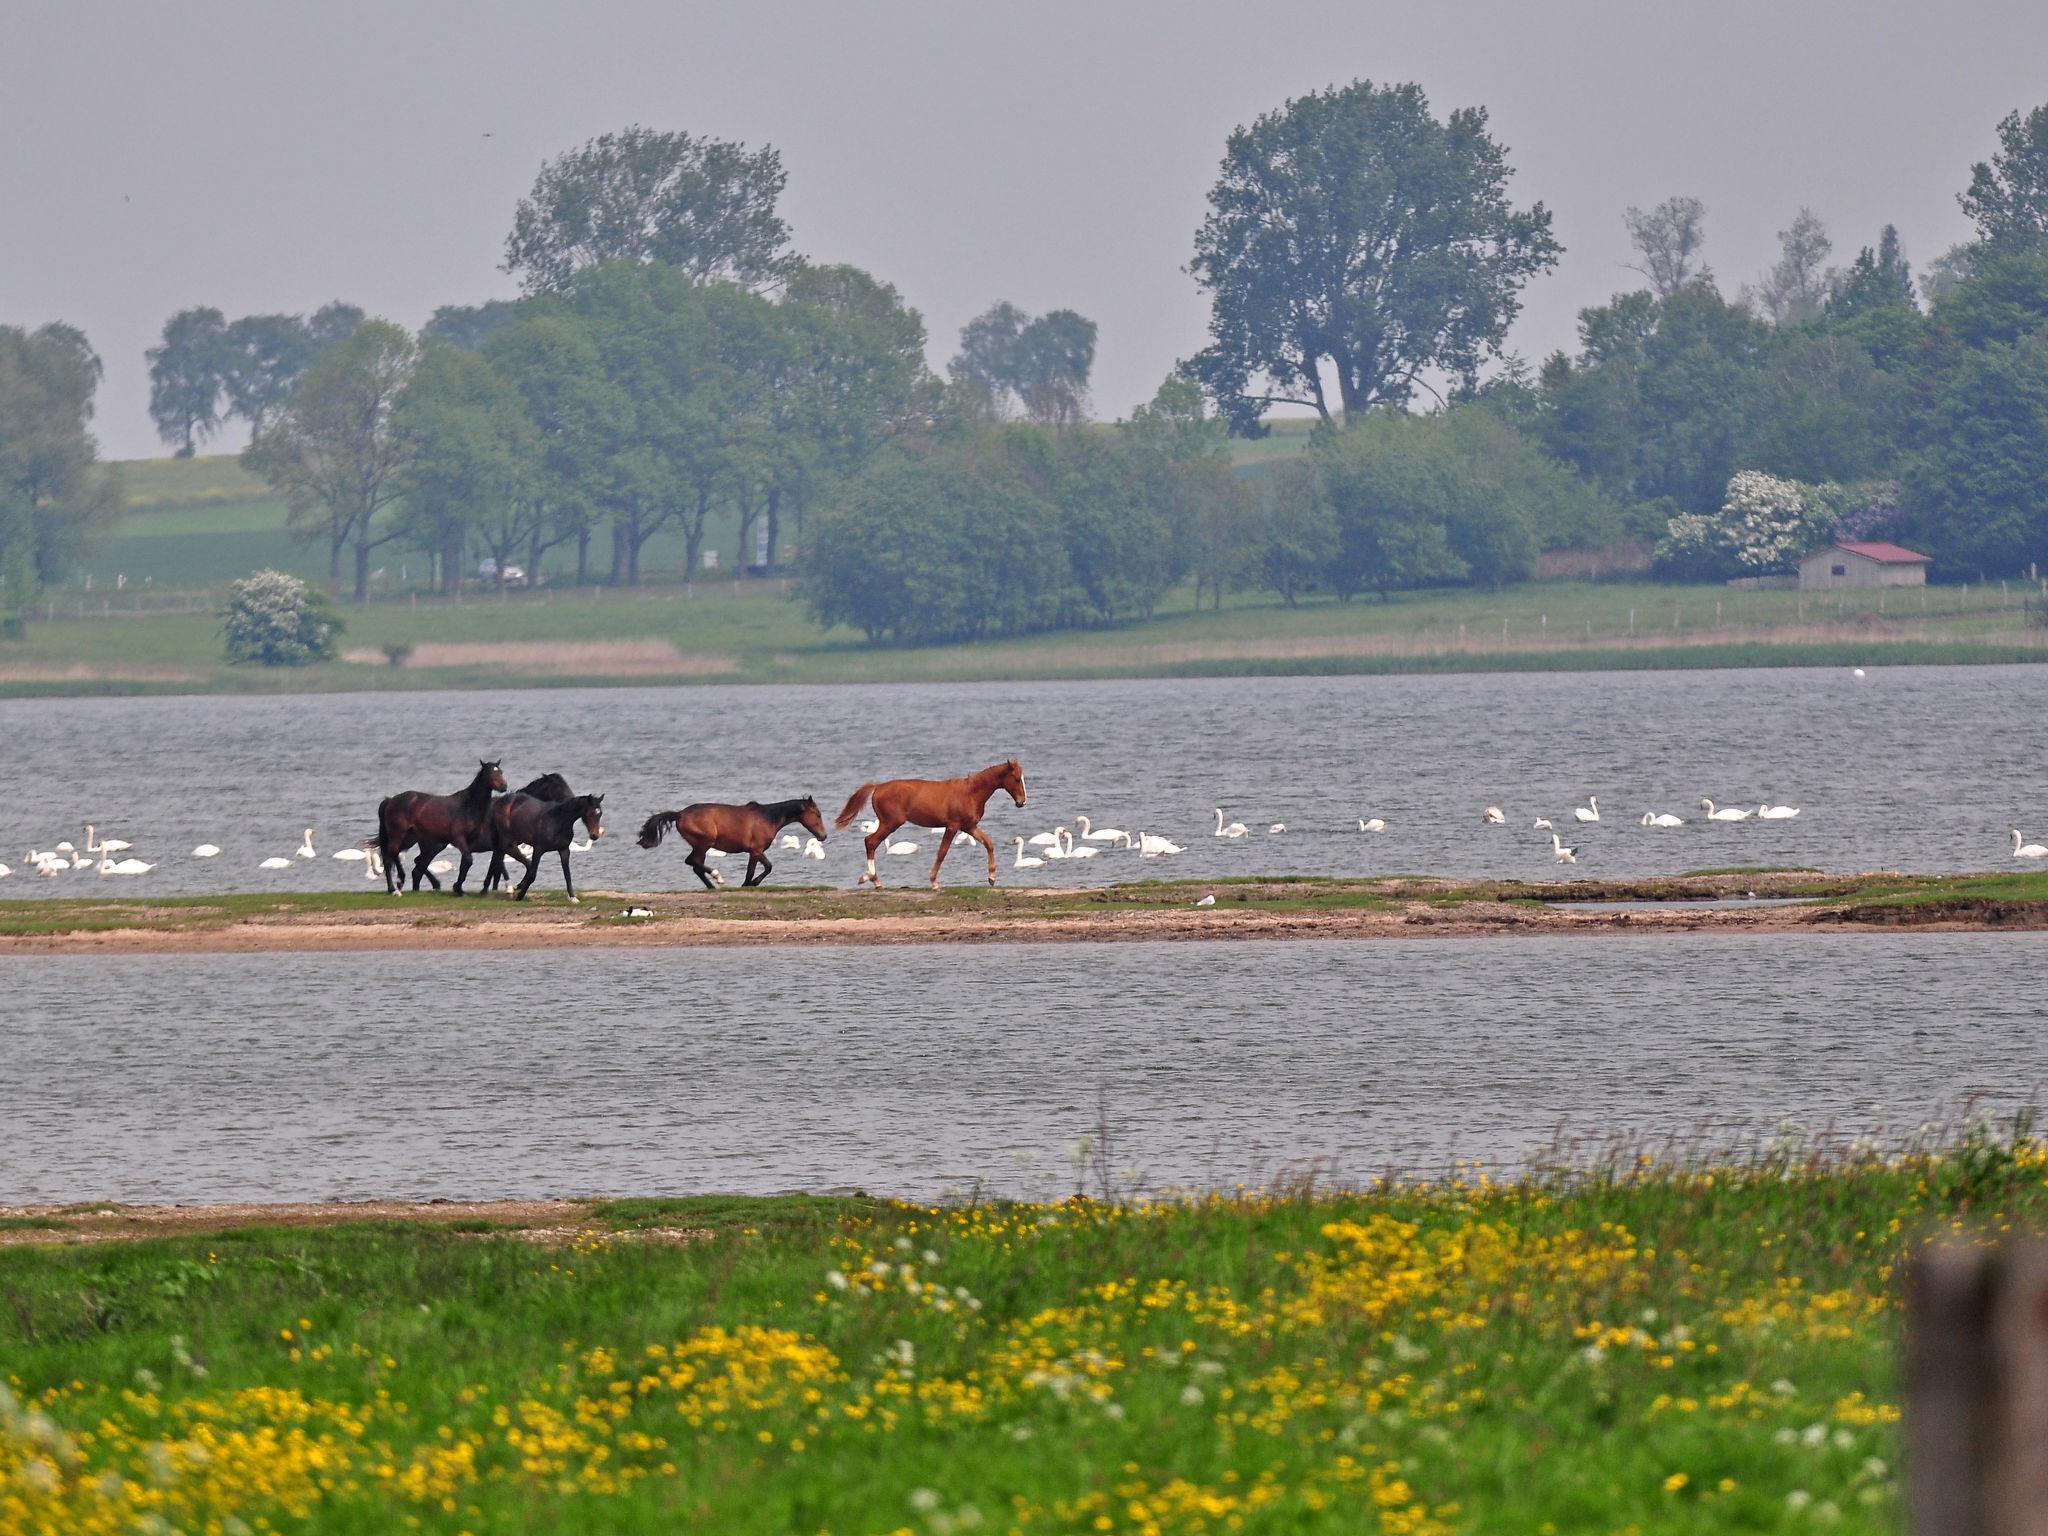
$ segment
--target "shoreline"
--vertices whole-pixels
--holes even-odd
[[[1738,871],[1638,881],[1500,882],[1396,877],[1371,880],[1284,879],[1136,884],[1089,888],[853,892],[811,889],[721,894],[590,891],[578,907],[556,898],[516,906],[497,901],[356,894],[282,898],[252,895],[151,901],[76,899],[0,903],[0,956],[343,953],[451,950],[794,947],[803,945],[1364,940],[1393,938],[1602,937],[1684,933],[1999,932],[2048,931],[2048,875],[1902,876],[1889,872],[1831,876],[1812,871]],[[1628,905],[1753,898],[1799,903],[1768,906]],[[625,918],[627,907],[645,908],[650,917]],[[1613,903],[1611,910],[1585,910],[1579,903]]]

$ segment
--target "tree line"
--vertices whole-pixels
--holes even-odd
[[[923,319],[880,277],[798,255],[778,208],[786,178],[776,151],[635,126],[550,160],[516,210],[503,255],[521,298],[439,310],[417,337],[339,302],[305,317],[182,311],[150,354],[153,410],[167,442],[187,453],[231,419],[249,424],[247,462],[285,495],[296,532],[327,547],[332,582],[363,594],[384,545],[423,551],[444,588],[459,583],[474,557],[633,584],[650,539],[676,533],[694,570],[715,517],[778,567],[793,548],[813,612],[881,639],[923,640],[1112,621],[1150,611],[1175,582],[1193,580],[1198,603],[1250,585],[1298,597],[1523,579],[1541,551],[1642,541],[1668,575],[1695,579],[1758,570],[1831,533],[1913,542],[1950,578],[2015,573],[2048,558],[2048,106],[2007,117],[1960,197],[1975,237],[1914,273],[1891,226],[1839,267],[1828,230],[1804,208],[1786,225],[1777,262],[1729,294],[1707,264],[1706,208],[1685,196],[1625,216],[1644,286],[1581,313],[1577,344],[1532,367],[1505,348],[1524,290],[1563,258],[1543,204],[1517,205],[1508,153],[1479,107],[1437,115],[1419,86],[1361,81],[1294,99],[1230,134],[1189,267],[1210,308],[1210,337],[1127,422],[1091,423],[1088,387],[1098,330],[1084,315],[997,304],[967,325],[943,378],[926,366]],[[40,388],[90,465],[90,390],[60,341],[9,332],[0,377],[41,380],[0,391],[0,464],[25,456],[27,401]],[[45,526],[0,544],[47,577],[94,527],[93,476],[79,470],[62,490],[9,491],[3,527]],[[1226,436],[1259,437],[1277,408],[1308,409],[1319,423],[1301,460],[1232,473]]]

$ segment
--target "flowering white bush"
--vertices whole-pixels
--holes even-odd
[[[1758,471],[1741,471],[1731,477],[1720,512],[1711,515],[1687,513],[1671,518],[1656,553],[1658,564],[1673,574],[1706,577],[1731,574],[1756,574],[1786,568],[1802,553],[1831,537],[1839,491],[1831,485],[1813,487]]]
[[[233,662],[251,661],[270,666],[296,666],[331,659],[343,625],[301,579],[273,570],[262,570],[231,586],[229,603],[221,617],[228,658]]]

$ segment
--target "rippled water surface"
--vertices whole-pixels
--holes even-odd
[[[2048,961],[2048,936],[1717,936],[659,951],[1,959],[0,1201],[471,1197],[858,1187],[895,1195],[1070,1192],[1069,1147],[1105,1119],[1120,1183],[1225,1186],[1315,1167],[1356,1179],[1396,1166],[1440,1170],[1453,1157],[1514,1158],[1566,1134],[1765,1135],[1785,1117],[1847,1131],[1904,1130],[1966,1102],[2011,1109],[2048,1079],[2048,1005],[2028,982]]]
[[[11,785],[0,814],[0,862],[109,826],[157,869],[126,886],[160,893],[360,885],[357,870],[325,856],[372,833],[377,799],[400,788],[459,789],[481,756],[502,757],[514,786],[551,769],[607,799],[613,835],[578,866],[591,887],[661,889],[693,883],[674,845],[646,854],[630,838],[646,814],[697,800],[816,796],[829,818],[856,784],[879,776],[959,774],[1015,753],[1026,767],[1031,803],[1020,812],[999,796],[987,824],[999,841],[1089,814],[1097,825],[1169,835],[1188,851],[1158,862],[1121,854],[1009,874],[1019,882],[1068,884],[1150,874],[1437,872],[1542,877],[1556,868],[1535,817],[1557,818],[1586,875],[1635,875],[1739,863],[1938,870],[1989,868],[2007,859],[2011,826],[2048,839],[2039,722],[2048,719],[2048,667],[2006,667],[1789,670],[815,687],[726,687],[0,702],[0,740]],[[857,834],[841,835],[823,864],[780,855],[775,881],[851,883],[860,866]],[[1701,820],[1699,798],[1752,807],[1764,799],[1801,807],[1798,820],[1727,826]],[[58,880],[0,879],[0,897],[87,890],[100,878],[81,870]],[[321,857],[274,873],[256,868],[263,857],[289,855],[310,823]],[[923,855],[887,860],[893,880],[915,879],[937,848],[933,837],[912,835]],[[1210,837],[1216,805],[1255,830],[1241,842]],[[1602,823],[1582,828],[1566,818],[1590,794],[1600,797]],[[1687,817],[1683,829],[1649,830],[1636,823],[1651,808]],[[974,855],[957,853],[947,873],[961,883],[982,877]],[[1481,825],[1486,804],[1508,812],[1507,827]],[[226,850],[211,862],[188,856],[203,841]],[[1371,816],[1389,823],[1379,836],[1356,831]]]

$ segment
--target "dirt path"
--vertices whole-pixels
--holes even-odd
[[[900,889],[877,893],[794,891],[729,894],[589,892],[583,905],[409,899],[402,902],[339,897],[175,903],[128,901],[49,903],[13,914],[13,932],[0,927],[0,954],[323,953],[450,949],[703,947],[1151,940],[1339,939],[1718,932],[1787,933],[1913,927],[1999,931],[2048,928],[2048,900],[1947,899],[1923,905],[1885,906],[1874,902],[1768,907],[1564,910],[1562,901],[1661,901],[1756,896],[1827,897],[1941,886],[1884,874],[1844,876],[1760,872],[1643,882],[1294,881],[932,893]]]
[[[389,1221],[460,1229],[462,1235],[491,1235],[550,1245],[572,1243],[600,1232],[607,1242],[629,1241],[677,1246],[708,1240],[715,1235],[709,1228],[662,1226],[611,1228],[594,1215],[591,1201],[547,1200],[466,1202],[377,1200],[350,1202],[238,1203],[190,1205],[0,1205],[0,1247],[56,1243],[71,1245],[212,1234],[248,1227],[323,1227],[352,1223]]]

